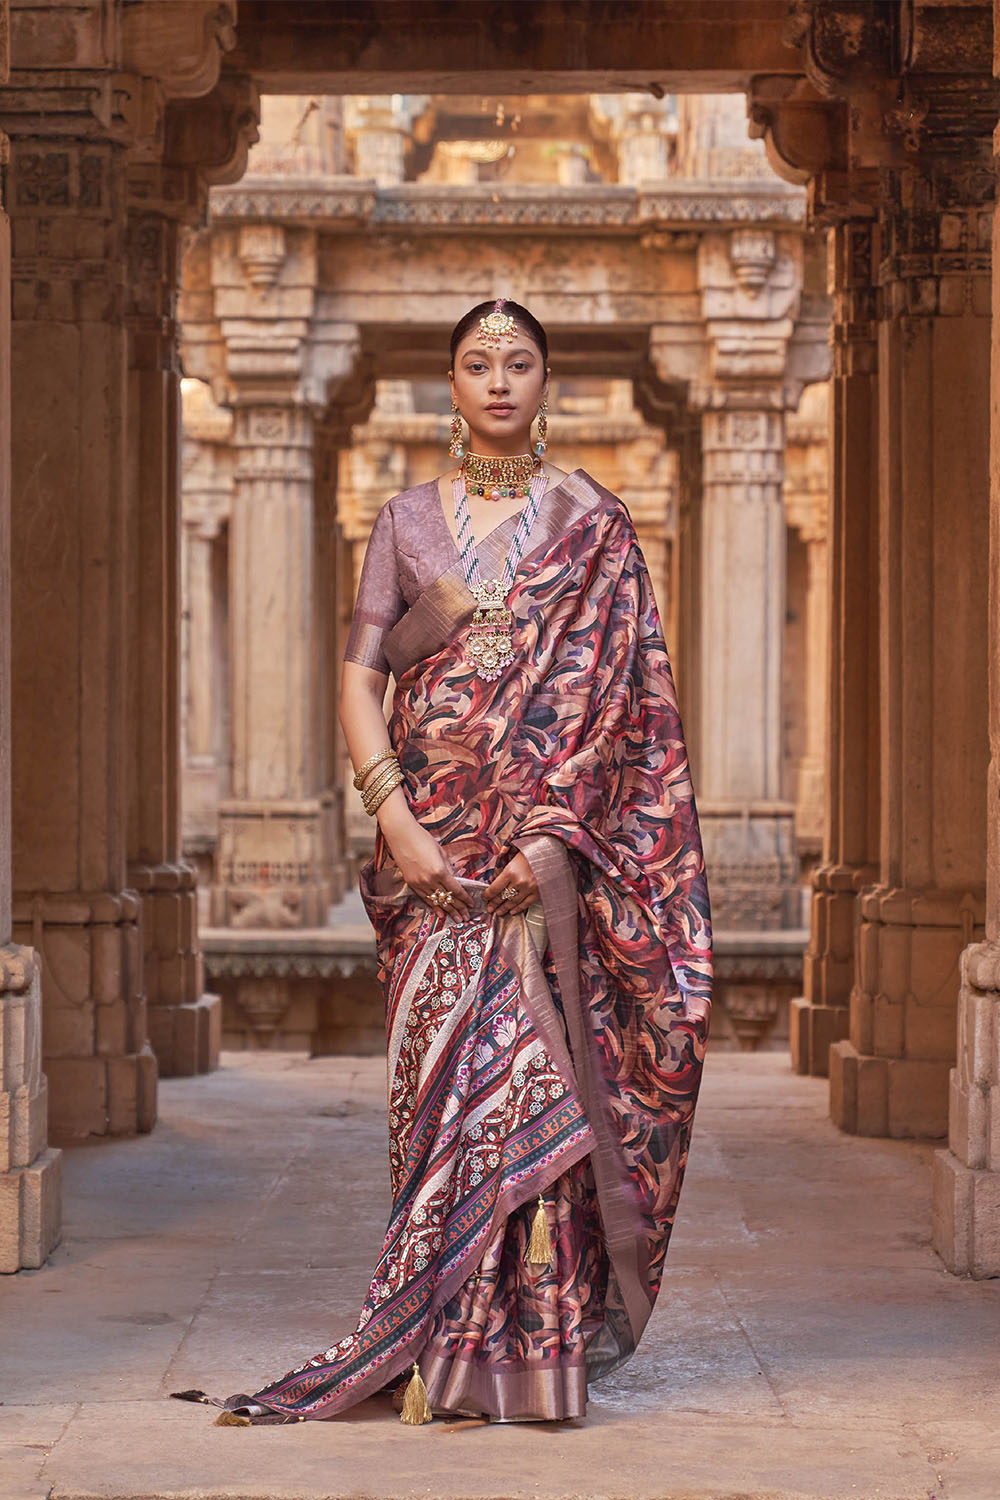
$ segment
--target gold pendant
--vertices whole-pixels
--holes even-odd
[[[466,639],[466,655],[475,667],[480,678],[485,681],[495,681],[515,660],[512,642],[513,616],[506,606],[502,585],[498,579],[481,583],[473,592],[478,603]]]

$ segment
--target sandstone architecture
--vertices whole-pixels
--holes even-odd
[[[343,759],[333,775],[329,708],[356,579],[373,516],[391,493],[440,471],[447,447],[449,396],[445,376],[448,330],[470,301],[500,286],[531,305],[553,331],[552,440],[559,462],[596,472],[629,503],[654,576],[686,707],[710,868],[719,956],[717,1034],[753,1041],[770,1028],[801,981],[802,909],[795,798],[818,855],[824,652],[815,628],[786,650],[787,618],[825,620],[825,482],[813,482],[826,431],[802,415],[785,498],[786,415],[829,369],[825,274],[804,224],[805,192],[778,179],[748,132],[740,95],[656,100],[628,93],[489,100],[449,95],[264,99],[260,140],[238,185],[212,190],[208,223],[185,253],[180,318],[186,394],[184,511],[192,650],[189,854],[203,866],[205,958],[223,1000],[226,1042],[323,1046],[322,1036],[380,1035],[381,998],[369,979],[366,1015],[354,1013],[365,967],[352,932],[342,954],[326,917],[371,836]],[[799,725],[814,700],[811,781],[806,748],[789,755],[784,723]],[[788,527],[813,540],[814,564],[788,577]]]
[[[10,284],[11,327],[0,326],[4,489],[0,493],[0,596],[9,629],[0,669],[0,1266],[39,1265],[58,1235],[60,1142],[151,1128],[158,1075],[212,1067],[221,1007],[207,985],[200,930],[266,935],[256,1013],[280,1003],[270,965],[280,936],[288,964],[348,882],[352,854],[333,724],[337,650],[370,483],[342,479],[352,429],[384,420],[385,405],[437,378],[441,333],[470,301],[504,282],[530,299],[568,351],[561,379],[628,383],[628,413],[653,435],[675,507],[657,553],[724,929],[743,936],[719,953],[750,991],[796,930],[799,858],[823,838],[811,889],[804,991],[791,1008],[792,1066],[823,1077],[833,1119],[847,1132],[948,1138],[935,1157],[934,1244],[954,1272],[1000,1275],[998,756],[1000,661],[995,581],[1000,555],[1000,432],[990,435],[992,152],[1000,105],[988,0],[621,0],[551,0],[543,7],[395,0],[1,0],[0,128],[7,140],[0,273]],[[486,96],[530,117],[526,100],[580,98],[595,151],[568,130],[544,186],[463,178],[469,152],[431,147],[475,140],[464,101]],[[267,139],[259,173],[242,178],[264,96],[317,101],[296,140]],[[718,133],[695,96],[731,94],[782,182],[759,175],[759,156]],[[788,662],[824,653],[825,684],[803,669],[792,787],[781,698]],[[829,371],[829,484],[805,439]],[[229,681],[213,686],[210,601],[226,598]],[[182,358],[193,434],[183,521],[178,443]],[[190,810],[183,858],[180,791],[202,777]],[[221,525],[229,552],[226,581],[211,578]],[[726,548],[739,549],[740,586],[730,586]],[[782,616],[791,597],[802,600],[797,634]],[[213,705],[233,705],[223,744]],[[281,523],[266,531],[249,520],[270,508]],[[176,302],[184,247],[183,345]],[[181,755],[181,678],[189,707]]]

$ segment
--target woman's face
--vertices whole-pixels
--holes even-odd
[[[453,371],[450,376],[452,392],[462,415],[470,427],[470,446],[473,450],[504,454],[523,453],[530,449],[529,431],[548,386],[547,371],[539,349],[531,337],[518,326],[513,343],[503,342],[499,349],[487,348],[479,340],[474,330],[467,334],[456,351]]]

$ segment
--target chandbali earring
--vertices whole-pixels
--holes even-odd
[[[534,451],[539,459],[543,458],[547,448],[547,399],[543,398],[539,407],[537,415],[537,440]]]
[[[454,458],[460,459],[464,457],[465,450],[462,438],[462,417],[456,401],[453,395],[452,403],[451,436],[449,446],[449,454]]]

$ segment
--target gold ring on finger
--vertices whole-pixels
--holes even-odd
[[[510,885],[501,892],[502,899],[506,901],[515,899],[518,895],[517,887]]]

